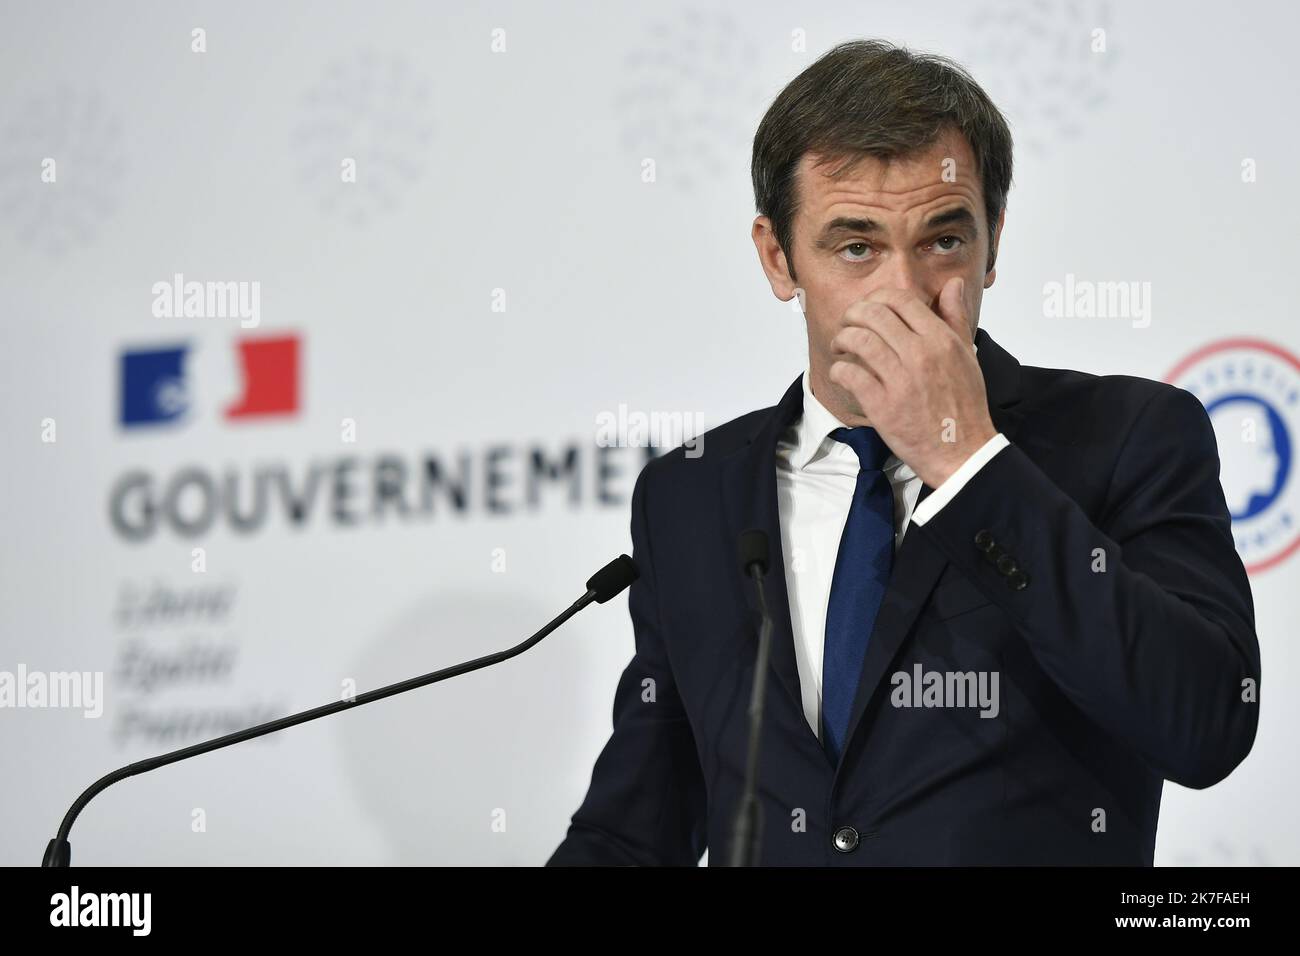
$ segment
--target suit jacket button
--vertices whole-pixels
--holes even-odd
[[[1016,591],[1020,591],[1025,589],[1029,582],[1029,576],[1022,570],[1018,569],[1007,576],[1007,582],[1009,587]]]
[[[833,837],[833,845],[836,850],[843,853],[848,853],[853,851],[859,845],[859,834],[853,827],[845,826],[836,830]]]
[[[984,552],[990,551],[996,545],[991,532],[986,529],[981,529],[975,534],[974,542],[977,548]]]
[[[996,566],[998,571],[1005,576],[1009,576],[1019,570],[1019,566],[1015,559],[1009,555],[1004,555],[998,559]]]

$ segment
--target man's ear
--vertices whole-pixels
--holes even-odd
[[[990,251],[989,262],[983,286],[987,289],[994,283],[996,276],[995,263],[1001,234],[1005,221],[1006,210],[1004,206],[999,215],[992,240],[992,247]]]
[[[751,232],[760,262],[775,296],[782,301],[789,301],[796,295],[797,283],[792,275],[786,255],[779,245],[770,219],[766,216],[758,216],[754,221]]]

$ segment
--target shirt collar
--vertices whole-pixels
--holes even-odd
[[[802,471],[814,460],[821,457],[834,446],[841,444],[829,436],[836,428],[847,427],[816,398],[811,389],[809,370],[805,370],[802,379],[803,401],[803,414],[794,427],[794,443],[789,454],[790,465],[796,470]],[[912,469],[891,453],[886,460],[883,471],[897,471],[896,479],[905,480],[915,475]],[[973,345],[973,350],[977,353],[978,347]]]
[[[806,369],[802,377],[803,407],[802,416],[795,426],[795,442],[790,454],[790,465],[797,470],[802,470],[822,451],[825,444],[835,440],[829,438],[830,433],[839,427],[847,427],[827,409],[813,394],[810,383],[810,372]]]

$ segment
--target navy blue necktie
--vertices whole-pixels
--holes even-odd
[[[837,764],[844,744],[868,641],[888,584],[893,562],[894,538],[894,502],[891,486],[882,469],[890,451],[873,427],[837,428],[830,437],[849,445],[859,457],[860,469],[851,505],[842,534],[829,597],[824,644],[822,713],[823,745],[833,763]]]

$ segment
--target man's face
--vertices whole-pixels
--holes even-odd
[[[983,290],[994,282],[995,271],[986,269],[990,256],[990,243],[979,175],[970,146],[960,134],[950,131],[921,153],[888,162],[868,157],[842,180],[828,178],[829,167],[815,168],[813,154],[803,156],[797,174],[797,207],[791,240],[794,277],[766,216],[756,218],[752,234],[775,295],[787,302],[802,289],[814,394],[843,420],[864,417],[853,397],[826,378],[835,356],[829,343],[844,326],[844,313],[852,303],[880,288],[912,290],[937,314],[939,293],[947,281],[958,276],[965,278],[965,303],[972,339],[977,326]]]

